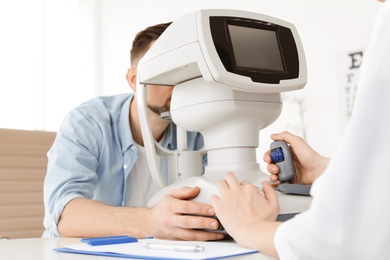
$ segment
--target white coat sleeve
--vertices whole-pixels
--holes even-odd
[[[390,106],[390,1],[386,1],[378,15],[371,40],[363,58],[357,95],[353,115],[333,158],[322,176],[318,178],[313,185],[312,190],[313,201],[309,210],[280,225],[276,232],[274,242],[281,259],[390,259]]]

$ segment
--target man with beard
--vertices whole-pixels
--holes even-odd
[[[101,236],[128,235],[140,238],[147,236],[166,239],[193,240],[215,240],[223,238],[223,234],[202,231],[202,229],[218,229],[219,225],[218,221],[212,218],[199,216],[214,216],[215,212],[210,205],[189,201],[199,193],[199,187],[185,187],[169,192],[154,208],[146,208],[146,203],[159,188],[152,180],[147,164],[138,114],[136,96],[132,93],[105,97],[98,97],[84,103],[69,112],[59,130],[54,143],[48,154],[48,167],[44,185],[45,218],[44,223],[46,230],[44,236],[96,237]],[[176,126],[171,122],[160,117],[161,112],[169,111],[173,87],[147,85],[148,116],[153,137],[163,146],[169,149],[176,149]],[[136,79],[138,62],[154,42],[171,23],[166,23],[149,27],[138,33],[133,42],[131,53],[131,66],[127,73],[126,78],[132,91],[136,92]],[[203,139],[199,133],[188,133],[188,148],[195,150],[203,148]],[[167,169],[162,160],[161,164],[163,174],[167,175]]]

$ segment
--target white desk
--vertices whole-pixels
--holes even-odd
[[[0,258],[3,260],[93,260],[107,260],[124,259],[126,258],[111,257],[97,256],[57,252],[53,250],[53,248],[62,247],[71,244],[76,244],[80,242],[80,238],[68,238],[53,238],[49,239],[45,238],[16,239],[4,240],[0,240]],[[256,253],[256,254],[245,255],[243,256],[226,258],[226,259],[239,260],[270,260],[275,259],[262,254]]]

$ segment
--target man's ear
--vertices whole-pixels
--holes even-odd
[[[126,77],[128,83],[131,89],[135,92],[136,90],[136,78],[137,72],[135,68],[129,68],[127,72]]]

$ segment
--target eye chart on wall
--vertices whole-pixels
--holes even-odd
[[[354,104],[357,88],[359,75],[359,71],[364,53],[363,49],[359,50],[342,52],[338,54],[337,60],[338,76],[338,83],[340,106],[340,111],[341,129],[343,132],[348,123],[353,111]]]

